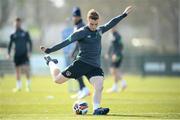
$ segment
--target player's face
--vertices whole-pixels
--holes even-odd
[[[19,28],[21,28],[21,22],[20,21],[16,21],[15,24],[16,29]]]
[[[77,16],[73,16],[72,19],[74,24],[76,24],[80,21],[81,17]]]
[[[88,19],[88,26],[91,31],[96,31],[97,25],[98,27],[99,19],[95,20],[91,19]]]

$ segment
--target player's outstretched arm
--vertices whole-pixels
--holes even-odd
[[[58,44],[50,48],[47,48],[43,46],[40,46],[40,49],[44,52],[48,54],[56,51],[61,49],[65,47],[73,42],[74,42],[83,38],[84,34],[84,32],[82,29],[81,31],[77,31],[69,36],[66,40],[61,43]]]
[[[50,48],[47,48],[43,46],[40,46],[40,49],[47,54],[57,51],[70,44],[71,43],[73,43],[71,41],[67,40],[63,41],[63,42],[56,45]]]
[[[103,29],[102,30],[102,34],[103,33],[109,30],[119,23],[122,19],[126,17],[131,11],[132,13],[133,7],[131,6],[130,6],[126,7],[126,8],[123,13],[123,14],[117,16],[112,19],[107,23],[99,28]]]

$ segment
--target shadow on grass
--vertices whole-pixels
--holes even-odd
[[[124,114],[117,114],[113,113],[115,114],[111,113],[113,114],[103,115],[101,116],[114,117],[130,117],[134,118],[132,117],[137,118],[163,118],[166,116],[158,115],[145,115],[141,114],[143,115],[137,114],[126,114],[128,115]],[[88,116],[93,116],[95,115],[89,114],[85,115]]]
[[[136,114],[132,115],[128,114],[129,115],[121,114],[109,114],[106,116],[113,116],[126,117],[147,117],[150,118],[157,117],[159,116],[149,115],[140,115]]]

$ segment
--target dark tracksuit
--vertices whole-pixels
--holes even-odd
[[[114,38],[111,44],[108,52],[109,56],[111,56],[112,59],[112,55],[115,54],[117,58],[115,59],[117,60],[113,61],[111,59],[111,67],[113,67],[118,68],[121,64],[123,58],[122,49],[123,51],[123,46],[122,39],[120,35],[117,31],[113,32],[113,36]]]
[[[104,25],[98,27],[96,31],[91,31],[88,26],[81,28],[69,36],[66,40],[59,44],[58,44],[51,48],[47,48],[45,52],[48,53],[54,52],[72,43],[73,42],[78,41],[79,45],[79,52],[76,60],[64,71],[62,73],[65,77],[72,78],[78,78],[84,75],[89,79],[94,76],[103,76],[103,72],[101,68],[101,64],[100,60],[101,54],[101,38],[102,34],[106,32],[112,28],[116,25],[124,18],[128,15],[125,13],[114,18]]]
[[[13,44],[15,45],[15,49],[14,60],[16,66],[19,66],[25,64],[29,64],[28,52],[32,52],[32,42],[28,32],[25,31],[21,29],[18,29],[14,32],[16,33],[11,34],[10,39],[10,41],[8,47],[8,53],[10,56],[12,46]]]

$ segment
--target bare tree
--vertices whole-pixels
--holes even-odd
[[[0,28],[3,27],[3,26],[6,22],[8,19],[10,10],[9,7],[9,0],[0,0]]]

